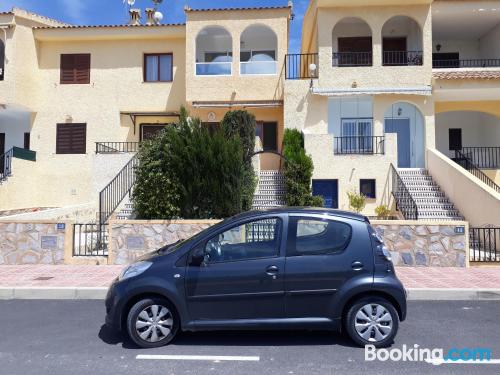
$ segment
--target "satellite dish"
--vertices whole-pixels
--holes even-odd
[[[161,23],[161,21],[162,21],[164,17],[162,13],[158,11],[156,11],[154,15],[154,19],[157,24]]]
[[[135,0],[126,0],[129,6],[133,6],[135,4]]]

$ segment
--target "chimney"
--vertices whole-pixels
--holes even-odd
[[[141,10],[139,9],[131,9],[129,10],[130,18],[129,25],[140,25],[141,14]]]
[[[156,24],[155,18],[154,18],[156,10],[153,8],[146,8],[145,10],[147,18],[146,24],[150,26]]]

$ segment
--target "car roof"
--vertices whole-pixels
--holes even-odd
[[[350,219],[366,222],[370,222],[366,216],[353,212],[334,209],[329,208],[309,207],[280,207],[278,208],[273,208],[262,210],[254,210],[245,212],[237,215],[232,218],[235,219],[239,219],[249,217],[256,217],[264,215],[275,214],[302,214],[304,215],[317,214],[340,217]]]

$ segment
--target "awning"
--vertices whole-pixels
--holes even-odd
[[[123,111],[119,113],[122,115],[130,116],[132,122],[134,126],[134,136],[136,133],[136,123],[137,117],[178,117],[180,116],[179,112],[171,112],[173,111],[167,112],[168,111],[162,112],[137,112]]]
[[[194,101],[192,104],[193,107],[198,108],[231,108],[235,107],[248,108],[268,108],[279,107],[283,106],[283,100],[259,100],[255,101]]]
[[[316,95],[327,96],[339,96],[362,95],[385,95],[389,94],[394,95],[419,95],[428,96],[432,95],[432,86],[423,86],[421,87],[391,88],[390,87],[376,88],[350,88],[346,89],[326,88],[319,88],[313,87],[311,90],[312,93]]]

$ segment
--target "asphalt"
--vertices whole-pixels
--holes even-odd
[[[0,375],[12,375],[147,374],[217,374],[230,375],[251,374],[350,374],[500,374],[500,364],[443,364],[438,366],[422,362],[365,362],[364,349],[354,347],[348,339],[340,335],[326,332],[243,332],[183,333],[170,346],[149,350],[137,349],[127,339],[103,326],[104,316],[103,302],[94,300],[9,300],[0,302]],[[429,348],[476,347],[491,348],[492,358],[500,359],[500,301],[443,301],[437,302],[409,301],[408,320],[402,323],[393,348],[401,348],[403,344],[412,347],[416,344]],[[253,361],[173,360],[137,359],[137,355],[179,355],[234,356],[253,357]]]

